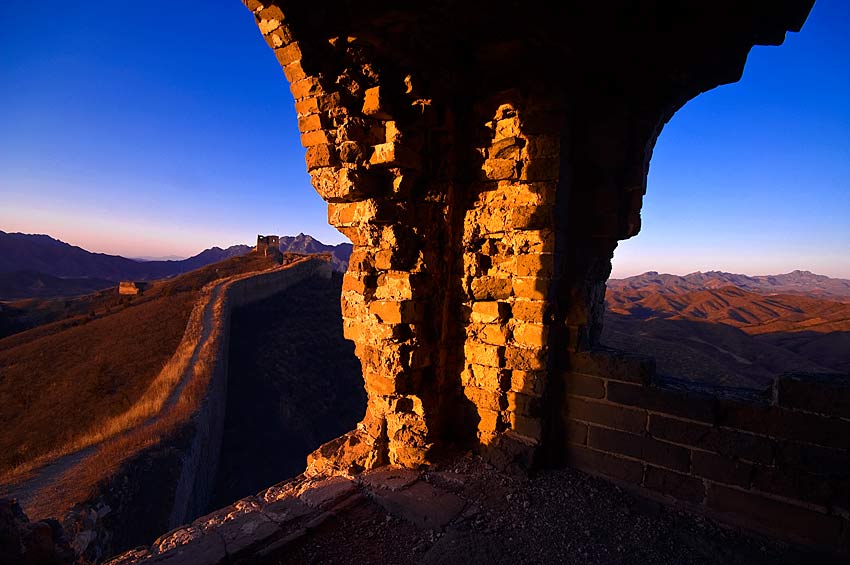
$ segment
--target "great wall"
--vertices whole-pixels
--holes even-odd
[[[354,430],[316,450],[303,475],[160,537],[152,546],[120,556],[115,563],[150,561],[213,563],[268,557],[329,517],[327,511],[365,488],[372,494],[420,487],[418,471],[470,449],[499,470],[574,466],[652,498],[735,525],[840,554],[850,552],[850,380],[788,376],[778,379],[768,397],[729,395],[729,391],[697,390],[655,378],[653,361],[599,348],[605,286],[617,241],[637,235],[651,152],[662,127],[688,100],[716,86],[738,81],[753,45],[781,45],[787,31],[800,31],[813,4],[810,0],[691,3],[594,3],[438,2],[406,8],[386,1],[315,3],[244,0],[289,80],[312,184],[328,204],[329,219],[355,246],[343,284],[342,305],[346,337],[355,342],[368,394],[367,415]],[[396,487],[369,482],[382,472],[404,477]]]

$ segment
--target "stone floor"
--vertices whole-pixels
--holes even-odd
[[[749,564],[830,563],[828,557],[717,525],[709,520],[667,508],[624,491],[606,482],[572,469],[548,470],[529,478],[501,474],[474,457],[465,457],[440,471],[423,472],[382,469],[355,478],[296,479],[239,502],[162,537],[150,548],[126,554],[112,563],[168,563],[172,564],[253,563],[273,564],[318,563],[362,564],[367,563],[536,563]]]

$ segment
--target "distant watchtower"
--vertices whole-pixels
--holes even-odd
[[[258,254],[262,254],[263,256],[274,255],[276,256],[280,254],[280,240],[278,235],[257,235],[257,243],[256,250]]]

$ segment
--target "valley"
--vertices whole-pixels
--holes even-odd
[[[846,374],[850,369],[850,282],[796,271],[785,275],[750,277],[719,272],[696,273],[682,277],[651,272],[635,277],[608,281],[603,343],[614,348],[655,357],[660,375],[695,381],[706,384],[761,389],[770,385],[778,374],[793,372]]]

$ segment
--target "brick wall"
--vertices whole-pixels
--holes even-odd
[[[729,390],[693,389],[657,378],[653,360],[602,349],[569,355],[569,370],[560,374],[553,385],[558,392],[550,439],[561,462],[636,488],[646,494],[697,509],[717,519],[793,541],[816,545],[833,551],[848,552],[850,532],[850,376],[786,375],[778,378],[771,390],[758,394]]]

